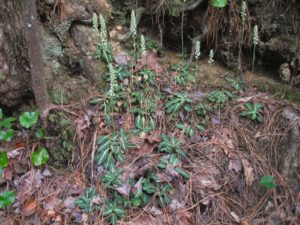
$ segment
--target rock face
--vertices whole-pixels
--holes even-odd
[[[18,4],[14,4],[13,1],[6,1],[0,9],[0,79],[0,106],[12,107],[16,105],[21,101],[28,96],[28,92],[30,89],[30,77],[29,68],[26,55],[27,53],[22,29],[22,25],[19,20],[20,16],[20,8]]]
[[[165,23],[164,30],[164,45],[179,49],[181,49],[181,25],[183,22],[185,46],[189,49],[188,43],[194,36],[194,40],[201,40],[202,46],[202,56],[211,48],[215,49],[217,59],[228,67],[235,70],[238,69],[239,42],[242,40],[242,59],[243,69],[247,69],[251,68],[252,61],[253,41],[253,26],[258,24],[260,40],[256,49],[256,67],[261,67],[266,68],[271,71],[279,78],[279,69],[282,64],[287,63],[291,69],[291,76],[292,84],[296,83],[300,78],[300,14],[300,1],[290,0],[274,1],[270,2],[258,0],[247,1],[247,17],[243,25],[241,17],[241,1],[228,1],[228,5],[223,9],[215,9],[208,4],[206,0],[191,11],[185,11],[185,20],[181,19],[180,5],[166,1],[160,4],[156,0],[146,2],[156,2],[157,6],[149,4],[160,21],[160,23]],[[168,4],[164,9],[164,4]]]
[[[250,1],[248,6],[250,18],[249,19],[250,27],[245,31],[246,35],[250,37],[249,42],[245,42],[243,45],[244,56],[249,59],[247,65],[247,60],[244,61],[246,67],[250,67],[252,54],[252,32],[254,24],[257,24],[259,28],[259,34],[260,40],[256,51],[258,66],[260,66],[271,69],[278,77],[283,74],[275,71],[280,71],[280,67],[283,65],[290,68],[291,76],[289,80],[292,80],[292,84],[296,85],[300,75],[300,36],[299,32],[300,22],[300,1],[275,1],[271,4],[268,4],[264,1]],[[220,41],[221,51],[218,53],[224,64],[232,68],[236,68],[237,58],[237,47],[230,41],[229,34],[224,33],[224,39]]]
[[[95,44],[92,38],[92,13],[102,14],[109,18],[112,9],[110,3],[106,0],[73,0],[61,2],[47,0],[47,1],[37,1],[40,24],[39,29],[41,33],[42,55],[45,66],[49,92],[51,99],[55,95],[57,91],[68,92],[70,90],[62,90],[66,84],[71,83],[74,92],[76,89],[76,81],[72,78],[75,76],[82,76],[93,83],[98,83],[101,79],[106,66],[99,60],[95,60]],[[24,34],[24,25],[22,20],[21,7],[17,0],[4,0],[4,7],[0,7],[0,103],[0,107],[14,107],[24,102],[24,99],[33,97],[31,85],[30,72],[27,49]]]

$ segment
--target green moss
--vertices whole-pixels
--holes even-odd
[[[275,83],[271,83],[259,80],[255,80],[251,82],[253,85],[257,86],[259,91],[265,92],[269,92],[275,95],[277,98],[289,100],[296,103],[300,103],[300,91],[290,86],[284,86],[283,84]]]
[[[75,145],[72,141],[75,134],[75,128],[73,124],[69,118],[62,112],[57,112],[59,113],[50,114],[48,118],[49,123],[50,122],[49,126],[51,129],[51,135],[57,137],[53,143],[52,143],[49,163],[56,166],[61,167],[63,167],[68,164],[68,163],[71,159],[72,153],[75,149]]]
[[[58,105],[64,104],[68,104],[69,103],[68,96],[65,96],[67,95],[63,92],[65,91],[59,90],[55,90],[52,97],[53,102]]]

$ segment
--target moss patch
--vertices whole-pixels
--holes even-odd
[[[56,166],[63,167],[68,164],[68,162],[72,157],[72,153],[75,149],[75,145],[72,140],[75,134],[75,127],[69,118],[62,112],[57,112],[59,113],[54,113],[49,115],[48,119],[49,123],[49,133],[56,137],[52,143],[51,144],[50,158],[49,163],[52,165]]]
[[[284,99],[289,100],[296,103],[300,103],[300,93],[299,89],[294,88],[290,86],[286,86],[286,87],[282,84],[277,83],[273,83],[265,82],[261,80],[254,80],[250,83],[253,85],[257,86],[258,90],[262,92],[269,92],[273,94],[278,98],[280,99]]]

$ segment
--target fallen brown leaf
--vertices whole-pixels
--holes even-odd
[[[251,186],[254,181],[254,174],[253,169],[250,165],[250,164],[247,159],[242,159],[242,163],[244,171],[246,185],[249,186]]]
[[[39,207],[39,203],[37,199],[34,196],[30,198],[26,203],[22,209],[22,214],[25,216],[29,216],[36,212]]]
[[[143,156],[150,155],[153,151],[158,145],[158,143],[151,143],[145,142],[143,146],[142,147],[138,149],[137,153],[139,154],[137,155]]]
[[[43,208],[49,210],[53,210],[57,207],[59,206],[62,201],[62,200],[57,198],[56,196],[52,195],[53,196],[48,196],[44,199],[43,204]]]

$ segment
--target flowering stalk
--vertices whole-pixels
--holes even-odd
[[[146,55],[146,44],[145,40],[144,35],[141,35],[141,41],[140,39],[141,43],[140,42],[141,46],[141,55],[144,56]]]
[[[241,14],[242,22],[245,23],[247,15],[247,4],[245,0],[243,0],[241,10]]]
[[[103,57],[106,61],[108,63],[112,61],[112,52],[111,47],[108,43],[107,36],[107,31],[106,22],[103,16],[100,13],[99,18],[100,18],[101,34],[101,45],[102,55]]]
[[[201,52],[200,47],[201,49],[201,44],[199,40],[197,40],[195,47],[195,58],[196,62],[195,67],[195,71],[199,70],[198,69],[198,62]]]
[[[92,24],[93,22],[93,33],[95,41],[98,42],[99,40],[98,41],[99,35],[98,22],[98,18],[96,13],[93,13]]]
[[[107,32],[106,23],[104,17],[100,14],[99,18],[100,16],[101,35],[101,43],[103,47],[106,47],[107,45]]]
[[[116,79],[116,76],[115,71],[111,63],[108,64],[109,69],[110,79],[110,88],[108,92],[108,95],[111,97],[117,96],[116,95],[115,93],[117,85]]]
[[[239,71],[242,77],[242,46],[244,38],[244,29],[245,23],[247,16],[247,4],[245,0],[242,1],[241,12],[240,11],[241,15],[242,23],[242,28],[243,29],[239,30],[239,42],[238,63],[238,73]]]
[[[211,65],[214,61],[214,54],[215,54],[213,50],[214,49],[211,49],[209,54],[209,58],[208,63]]]
[[[134,59],[136,59],[136,41],[137,31],[137,27],[136,18],[134,10],[132,10],[131,15],[130,31],[133,41],[134,51]]]
[[[99,27],[98,21],[98,17],[96,13],[93,13],[92,23],[93,25],[93,34],[94,42],[96,49],[96,55],[97,57],[101,55],[101,52],[100,39],[98,25]]]
[[[255,25],[253,31],[253,57],[252,68],[252,72],[254,71],[255,57],[256,46],[258,45],[259,39],[258,27],[259,26]]]

